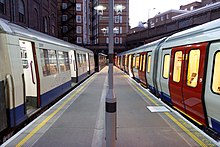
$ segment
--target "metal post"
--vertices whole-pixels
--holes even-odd
[[[114,12],[114,0],[109,0],[109,47],[109,51],[108,55],[109,59],[109,63],[108,80],[109,84],[108,91],[106,99],[106,113],[105,117],[106,137],[106,147],[115,147],[116,145],[116,99],[113,88],[113,68],[114,50],[113,51],[114,43],[113,37],[114,36],[113,32],[114,18],[113,20]]]

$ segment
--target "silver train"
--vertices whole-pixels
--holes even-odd
[[[80,82],[95,72],[95,64],[93,52],[87,49],[66,42],[39,32],[13,24],[0,18],[0,132],[7,130],[9,128],[14,128],[23,122],[38,111],[46,106]]]
[[[187,30],[174,34],[170,36],[136,48],[117,55],[115,62],[116,65],[138,81],[144,86],[150,89],[151,92],[163,100],[171,105],[186,116],[198,124],[203,126],[208,129],[220,134],[220,24],[220,19],[218,19],[213,21]]]

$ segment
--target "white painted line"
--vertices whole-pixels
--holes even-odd
[[[147,108],[148,108],[150,112],[169,112],[171,111],[164,106],[147,106]]]

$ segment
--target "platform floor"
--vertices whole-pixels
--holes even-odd
[[[52,107],[6,142],[1,146],[23,146],[46,147],[50,146],[57,147],[63,146],[68,147],[105,147],[105,130],[104,128],[105,100],[107,89],[107,66],[100,72],[95,74]],[[176,146],[181,147],[194,146],[220,146],[220,144],[212,139],[179,115],[175,110],[169,108],[138,84],[117,68],[114,68],[114,88],[117,99],[117,134],[116,147],[147,147]]]

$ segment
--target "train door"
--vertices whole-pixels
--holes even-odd
[[[147,64],[146,68],[147,66],[146,71],[146,78],[148,87],[151,91],[152,92],[154,93],[155,92],[153,86],[154,88],[153,82],[151,76],[152,71],[153,73],[153,69],[152,66],[153,68],[152,64],[153,66],[152,61],[153,61],[152,58],[152,52],[147,52],[146,56],[147,58],[146,62],[147,60]]]
[[[205,125],[206,121],[205,120],[203,103],[202,99],[203,99],[202,91],[203,85],[204,68],[207,42],[202,44],[185,46],[181,47],[174,48],[172,51],[172,65],[169,82],[169,86],[170,92],[172,99],[172,101],[175,107],[187,115],[196,122],[201,125],[201,124]]]
[[[89,57],[89,53],[86,53],[86,59],[87,69],[87,73],[89,76],[90,72],[90,66]]]
[[[210,127],[219,133],[220,133],[220,113],[219,109],[220,105],[220,68],[219,63],[220,65],[220,50],[219,45],[220,47],[220,42],[215,42],[210,45],[209,50],[208,60],[206,74],[205,96],[205,103],[208,119],[209,127]]]
[[[78,83],[77,82],[77,78],[78,72],[77,74],[77,69],[75,57],[76,52],[75,54],[76,51],[72,50],[69,52],[70,66],[71,74],[71,78],[72,82],[73,82],[72,85],[75,85],[73,83]]]
[[[146,77],[146,69],[145,71],[146,67],[146,54],[148,53],[144,52],[142,53],[140,53],[140,62],[139,71],[138,72],[141,84],[145,87],[147,86]]]
[[[169,77],[170,61],[171,56],[170,53],[171,55],[171,50],[163,50],[162,53],[161,67],[160,71],[161,69],[160,80],[161,94],[161,98],[165,101],[170,103],[170,104],[172,103],[170,98],[169,85],[168,87]]]
[[[35,45],[31,42],[22,40],[19,40],[21,56],[22,60],[24,76],[23,79],[25,89],[24,94],[25,92],[25,99],[26,113],[28,114],[32,112],[37,109],[37,108],[40,104],[39,105],[38,90],[38,86],[39,76],[37,70],[38,72],[37,66],[35,62],[37,61],[36,58],[36,52],[34,46]]]

